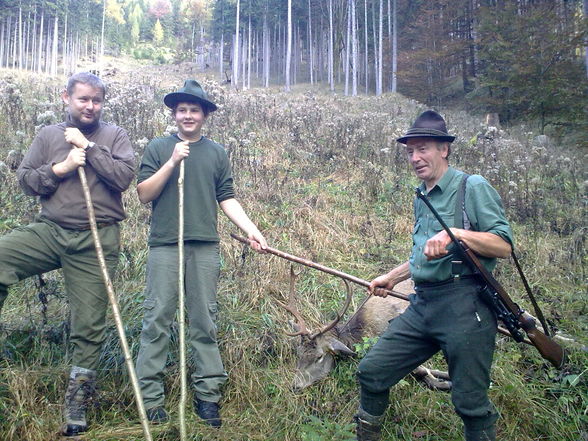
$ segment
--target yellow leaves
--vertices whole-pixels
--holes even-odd
[[[124,18],[123,4],[116,0],[103,0],[106,1],[106,8],[105,12],[107,17],[113,20],[118,24],[125,24],[126,22]]]

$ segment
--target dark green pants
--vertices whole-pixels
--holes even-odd
[[[70,340],[73,345],[73,365],[89,369],[96,369],[102,344],[105,338],[106,322],[105,318],[108,304],[108,296],[97,257],[91,231],[81,231],[65,229],[50,221],[43,220],[14,230],[10,233],[0,238],[0,311],[7,295],[9,286],[31,276],[62,268],[65,289],[71,311],[71,329]],[[118,258],[119,246],[119,226],[114,224],[99,229],[99,235],[110,275],[114,275]]]
[[[470,430],[478,430],[493,426],[498,415],[487,394],[490,383],[490,371],[494,349],[497,323],[493,312],[478,297],[478,283],[473,278],[431,286],[416,286],[416,295],[411,295],[411,303],[405,312],[393,321],[358,366],[358,377],[361,388],[361,408],[371,415],[383,415],[388,404],[390,388],[415,368],[429,359],[438,351],[442,351],[447,361],[452,384],[452,401],[458,414]]]

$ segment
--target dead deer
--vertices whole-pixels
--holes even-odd
[[[360,343],[364,337],[372,337],[380,335],[387,327],[389,321],[402,313],[408,306],[408,302],[399,298],[389,297],[384,298],[372,296],[352,316],[347,322],[340,324],[339,322],[346,312],[351,302],[352,292],[349,283],[345,280],[347,295],[342,309],[334,320],[317,331],[313,333],[307,328],[304,320],[295,304],[295,282],[297,275],[291,267],[290,274],[290,286],[288,304],[278,303],[295,317],[296,321],[293,325],[296,332],[287,334],[291,336],[300,336],[300,343],[297,347],[297,363],[293,386],[294,390],[301,390],[326,377],[334,367],[336,356],[352,356],[357,355],[353,349],[354,343]],[[445,390],[450,390],[451,383],[447,372],[432,370],[420,366],[412,372],[412,376],[425,383],[430,389]],[[394,289],[406,294],[414,292],[412,281],[407,281],[397,285]]]

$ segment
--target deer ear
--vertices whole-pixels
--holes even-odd
[[[329,342],[328,346],[328,350],[333,353],[337,355],[353,356],[357,354],[354,351],[350,349],[344,344],[340,341],[335,339],[333,339]]]

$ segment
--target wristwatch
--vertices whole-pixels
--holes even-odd
[[[91,149],[95,146],[95,143],[90,141],[87,146],[86,145],[85,151],[87,151]]]

